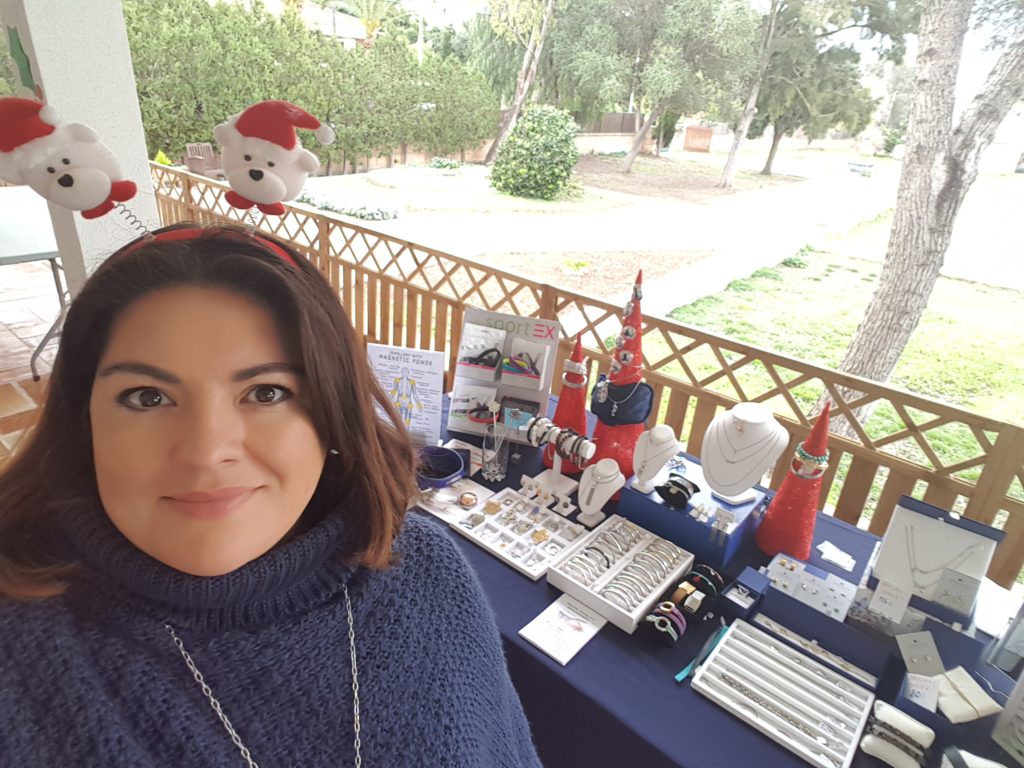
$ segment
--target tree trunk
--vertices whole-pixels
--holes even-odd
[[[783,137],[783,132],[778,125],[773,125],[773,136],[769,154],[765,165],[761,172],[763,175],[770,176],[772,173],[772,168],[776,155],[778,147]]]
[[[539,65],[540,58],[554,9],[554,0],[547,0],[540,28],[532,32],[526,48],[517,81],[516,91],[511,108],[503,119],[497,137],[487,152],[484,162],[489,165],[494,161],[501,144],[514,127],[522,110]]]
[[[734,135],[734,139],[718,187],[728,188],[732,187],[739,147],[746,136],[755,114],[757,100],[767,67],[771,53],[776,21],[781,5],[781,0],[772,0],[766,25],[759,51],[758,64],[745,107]]]
[[[632,146],[624,161],[622,168],[622,173],[630,173],[632,166],[642,147],[654,123],[660,116],[660,114],[664,111],[656,108],[649,113],[640,130],[635,136]]]
[[[961,51],[973,4],[972,0],[930,0],[925,6],[921,21],[918,59],[907,133],[907,149],[901,174],[898,202],[878,286],[840,366],[843,371],[881,382],[887,380],[921,318],[940,273],[957,214],[967,192],[977,176],[980,157],[1020,94],[1020,84],[1024,79],[1024,31],[1019,32],[1000,57],[984,85],[953,130],[954,92]],[[869,415],[859,410],[856,415],[862,424]]]

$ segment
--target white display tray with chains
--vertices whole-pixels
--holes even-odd
[[[598,527],[574,543],[559,560],[546,571],[549,583],[580,601],[624,631],[632,634],[666,592],[675,588],[693,564],[694,558],[691,553],[617,515],[612,515]]]
[[[874,578],[906,589],[913,595],[940,605],[966,618],[972,614],[978,590],[987,572],[1002,532],[926,503],[904,496],[895,509],[884,537],[873,570]]]
[[[723,639],[694,675],[692,688],[811,764],[823,768],[848,768],[852,761],[874,700],[874,694],[739,618],[731,626]]]

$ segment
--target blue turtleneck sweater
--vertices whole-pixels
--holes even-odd
[[[347,584],[353,610],[361,716],[361,759],[368,768],[407,766],[539,766],[522,709],[507,672],[496,627],[476,579],[446,533],[433,522],[411,515],[396,542],[398,565],[381,573],[345,567],[335,557],[344,529],[342,513],[333,512],[304,533],[227,576],[208,578],[189,576],[161,564],[132,546],[101,512],[80,516],[68,525],[69,539],[82,564],[71,588],[60,597],[30,602],[0,599],[0,766],[207,767],[246,765],[163,625],[171,624],[255,761],[262,768],[354,765],[353,693],[347,618],[343,590]]]

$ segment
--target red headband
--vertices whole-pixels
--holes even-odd
[[[209,228],[197,227],[188,227],[163,232],[139,241],[123,253],[127,254],[134,252],[147,243],[154,242],[160,243],[185,241],[198,239],[208,232],[215,231]],[[297,264],[292,256],[276,243],[253,232],[251,237],[266,247],[286,263],[297,268]],[[230,230],[221,230],[222,232],[233,234]]]

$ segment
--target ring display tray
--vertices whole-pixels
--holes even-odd
[[[557,514],[540,506],[537,502],[507,487],[487,500],[476,505],[458,520],[450,523],[451,527],[513,568],[534,581],[542,577],[552,563],[561,558],[568,546],[587,531],[584,527],[566,520]]]
[[[873,693],[800,653],[741,619],[736,619],[724,638],[696,673],[692,683],[693,688],[784,747],[813,765],[823,768],[848,768],[852,761],[874,700]]]
[[[577,541],[547,572],[548,582],[586,605],[627,633],[633,633],[665,592],[675,587],[695,561],[692,554],[617,515],[612,515],[585,537]],[[594,553],[595,545],[603,554]]]

